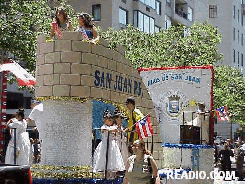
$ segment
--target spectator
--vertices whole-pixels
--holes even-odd
[[[1,157],[2,155],[1,162],[4,163],[5,163],[5,158],[8,145],[9,142],[11,138],[10,130],[9,126],[5,126],[7,127],[3,129],[4,139],[4,144],[3,151]],[[16,117],[16,113],[12,115],[11,118],[12,119]],[[8,119],[7,122],[9,121]]]
[[[241,145],[241,142],[237,142],[237,147],[235,151],[236,157],[236,161],[237,171],[239,179],[239,181],[242,181],[244,177],[243,175],[244,175],[243,171],[244,157],[244,153],[241,147],[242,143]]]
[[[234,156],[233,152],[232,151],[231,149],[230,151],[229,145],[230,144],[226,143],[225,142],[224,149],[219,152],[219,157],[221,157],[221,170],[224,171],[231,171],[231,163],[230,156]]]
[[[31,113],[30,113],[28,118],[26,120],[28,123],[29,124],[32,120],[35,121],[36,127],[34,130],[37,131],[37,130],[41,130],[42,125],[41,124],[41,118],[43,111],[43,104],[40,102],[36,100],[32,100],[31,103],[31,109],[32,109]],[[41,138],[42,140],[42,136],[41,134],[39,139]]]
[[[19,165],[30,165],[31,163],[31,159],[30,161],[31,155],[30,157],[31,151],[31,147],[29,137],[29,135],[27,131],[26,133],[27,123],[24,118],[24,109],[19,109],[16,114],[17,114],[16,118],[10,120],[7,124],[12,130],[11,131],[11,139],[9,142],[6,154],[5,163],[8,164],[14,164],[14,132],[13,128],[17,129],[16,130],[16,164]]]
[[[38,163],[38,152],[39,154],[38,147],[38,139],[35,139],[34,142],[33,146],[34,158],[34,162],[35,164]]]

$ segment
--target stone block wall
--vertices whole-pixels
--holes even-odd
[[[44,34],[38,37],[37,51],[36,78],[37,79],[35,96],[38,97],[54,96],[59,97],[75,97],[101,99],[120,104],[125,107],[125,102],[127,97],[132,96],[135,98],[137,107],[145,114],[150,114],[154,131],[156,133],[153,137],[153,144],[154,150],[153,155],[157,162],[159,168],[161,168],[163,163],[163,153],[161,145],[161,140],[159,126],[155,114],[152,101],[144,84],[138,72],[124,55],[125,51],[122,46],[118,46],[115,51],[107,48],[108,44],[106,40],[100,38],[99,45],[94,45],[81,41],[81,35],[76,32],[62,32],[62,39],[56,39],[50,42],[46,42]],[[150,150],[152,139],[150,136],[148,139],[148,147]]]

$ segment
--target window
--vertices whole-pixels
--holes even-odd
[[[193,21],[193,17],[192,19],[193,13],[192,14],[193,10],[192,8],[188,6],[188,19],[189,21]]]
[[[171,5],[170,0],[166,0],[166,6],[171,7]]]
[[[233,17],[235,20],[235,14],[236,8],[234,4],[233,9]]]
[[[149,6],[154,9],[155,9],[155,0],[141,0],[139,1]]]
[[[156,11],[158,15],[161,15],[161,2],[157,1],[156,2]]]
[[[149,28],[150,31],[149,32],[153,34],[155,30],[154,29],[155,26],[153,25],[155,25],[154,20],[152,17],[149,18],[150,22],[150,30]]]
[[[240,33],[238,29],[238,43],[240,43]]]
[[[217,18],[217,5],[209,5],[209,18]]]
[[[235,64],[235,56],[236,58],[235,54],[235,50],[233,48],[233,61]]]
[[[134,14],[135,21],[134,22],[134,26],[139,28],[140,32],[141,31],[145,30],[142,28],[144,27],[143,20],[144,20],[143,17],[144,16],[143,13],[139,12],[140,11],[135,11]]]
[[[233,28],[233,41],[235,41],[235,28]]]
[[[94,19],[94,21],[100,21],[101,19],[101,4],[95,4],[97,5],[92,5],[92,15]]]
[[[244,36],[245,35],[241,34],[241,46],[244,46]]]
[[[238,19],[237,21],[239,24],[240,20],[239,22],[240,16],[240,10],[238,10]]]
[[[241,25],[244,26],[244,16],[245,15],[241,14]]]
[[[144,31],[144,16],[140,11],[139,13],[139,18],[138,23],[139,23],[138,27],[139,27],[141,31]]]
[[[155,26],[155,32],[158,32],[156,33],[160,32],[160,28],[161,29],[159,26]]]
[[[166,29],[171,26],[171,18],[169,16],[165,15],[165,29]]]
[[[134,26],[139,28],[139,30],[147,33],[154,33],[155,29],[155,22],[153,18],[148,16],[148,15],[143,14],[142,12],[136,11],[134,13]]]
[[[240,53],[238,51],[238,67],[239,69],[240,57]]]
[[[119,20],[120,24],[126,25],[128,23],[127,20],[127,11],[121,8],[119,8]]]
[[[244,58],[242,52],[241,54],[241,65],[243,68],[243,62]]]
[[[150,20],[148,16],[146,15],[144,15],[144,32],[148,32],[146,33],[150,32]]]

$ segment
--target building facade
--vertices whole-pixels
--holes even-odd
[[[216,27],[223,36],[222,42],[219,47],[219,52],[224,54],[224,60],[218,63],[219,64],[234,66],[237,68],[241,69],[242,75],[245,76],[245,40],[244,42],[245,34],[245,4],[244,0],[116,0],[103,0],[105,1],[97,0],[84,1],[74,0],[70,0],[71,5],[73,6],[76,12],[86,12],[93,15],[96,25],[100,26],[105,30],[110,27],[112,27],[116,30],[123,29],[126,25],[130,23],[144,32],[150,33],[157,32],[161,29],[165,29],[172,25],[181,24],[189,27],[196,21],[202,22],[206,19]]]
[[[195,21],[202,21],[206,19],[219,29],[219,31],[223,36],[222,42],[219,47],[219,52],[224,54],[224,60],[218,64],[233,66],[241,70],[243,76],[245,76],[245,17],[245,0],[195,0]]]
[[[110,27],[112,27],[116,30],[123,29],[128,23],[132,24],[137,27],[144,32],[151,33],[164,29],[168,28],[171,24],[175,24],[180,23],[187,26],[191,26],[193,22],[194,18],[194,0],[134,0],[107,0],[103,1],[99,0],[82,1],[76,0],[71,0],[70,3],[74,8],[76,12],[86,12],[92,15],[95,21],[96,25],[101,26],[105,30]]]

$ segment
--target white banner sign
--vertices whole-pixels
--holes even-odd
[[[160,68],[140,69],[140,76],[142,77],[144,84],[145,84],[152,99],[157,117],[160,124],[160,130],[163,143],[180,143],[180,127],[183,123],[183,118],[185,122],[191,121],[196,121],[196,113],[191,113],[197,111],[197,103],[202,101],[205,105],[205,110],[213,110],[213,99],[212,90],[213,74],[213,70],[212,66],[204,66],[198,67],[192,66],[190,67],[170,67]],[[204,137],[202,138],[206,139],[206,143],[210,142],[209,141],[209,118],[207,118],[208,123],[204,123],[203,131]],[[183,111],[184,112],[184,119],[183,116]]]

